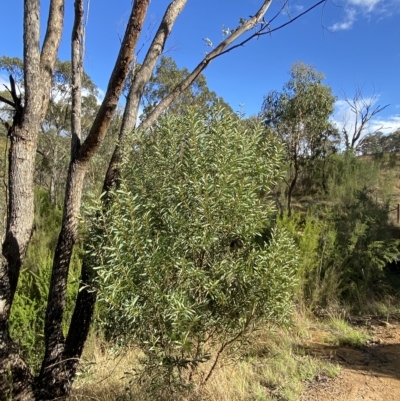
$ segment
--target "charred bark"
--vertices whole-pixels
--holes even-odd
[[[33,175],[37,143],[37,137],[40,126],[40,114],[42,105],[39,42],[39,0],[26,0],[24,7],[24,63],[25,85],[25,104],[23,109],[12,78],[10,78],[11,89],[15,110],[13,125],[9,130],[10,141],[8,183],[8,208],[6,234],[2,249],[2,257],[0,269],[0,393],[4,398],[8,397],[17,400],[28,400],[33,399],[32,378],[30,371],[19,355],[9,335],[9,316],[17,285],[21,267],[24,259],[31,235],[34,215],[33,186]]]
[[[45,355],[39,377],[37,381],[38,395],[42,400],[67,397],[71,389],[72,383],[88,332],[96,295],[85,288],[78,296],[73,318],[66,341],[62,331],[62,321],[64,312],[69,266],[78,231],[78,219],[81,201],[84,179],[88,163],[99,147],[103,140],[114,113],[133,59],[134,50],[139,37],[150,0],[137,0],[132,7],[132,11],[117,60],[111,76],[105,97],[86,140],[81,145],[80,120],[80,98],[81,90],[79,77],[82,72],[82,63],[83,49],[78,48],[83,40],[81,27],[83,16],[83,0],[77,0],[75,9],[76,21],[74,27],[72,52],[73,66],[73,98],[71,158],[66,187],[62,226],[54,257],[45,322]],[[86,280],[89,270],[85,265],[82,275],[82,280]]]

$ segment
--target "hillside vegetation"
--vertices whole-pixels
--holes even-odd
[[[101,194],[103,179],[122,118],[118,113],[97,156],[91,160],[83,190],[84,209],[80,216],[78,241],[71,258],[62,327],[64,335],[68,332],[77,295],[90,282],[90,291],[97,294],[95,317],[70,399],[125,400],[299,400],[307,385],[317,378],[336,378],[340,370],[336,359],[328,360],[309,353],[306,345],[315,333],[332,333],[323,340],[335,346],[363,347],[371,338],[369,331],[351,326],[352,315],[389,316],[398,313],[400,224],[397,220],[397,206],[400,201],[400,158],[395,150],[359,156],[359,141],[347,148],[330,118],[335,98],[323,81],[323,75],[300,62],[292,67],[291,77],[281,92],[274,91],[266,95],[259,117],[248,118],[236,114],[207,87],[203,76],[196,91],[179,99],[175,107],[164,114],[150,131],[129,133],[129,140],[121,146],[120,175],[116,187]],[[54,102],[46,124],[48,131],[40,134],[35,175],[35,214],[34,227],[10,316],[10,333],[34,373],[39,373],[45,350],[44,333],[46,307],[56,245],[62,221],[63,186],[67,173],[69,123],[60,128],[60,114],[65,113],[65,104]],[[147,113],[159,90],[169,91],[168,71],[180,72],[170,59],[164,60],[147,91]],[[88,124],[98,107],[93,97],[96,90],[87,76],[87,85],[93,92],[86,98],[84,121]],[[2,172],[6,172],[6,136],[0,137]],[[2,232],[4,233],[5,197],[1,196]],[[86,264],[86,281],[79,287],[81,267]]]

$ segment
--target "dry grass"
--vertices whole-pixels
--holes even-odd
[[[300,343],[307,340],[310,331],[309,322],[300,318],[290,330],[260,330],[255,334],[246,348],[246,352],[235,360],[224,360],[205,385],[201,388],[194,389],[189,393],[174,393],[172,397],[165,392],[152,393],[148,386],[129,381],[133,377],[124,373],[132,372],[132,368],[139,366],[139,352],[132,350],[116,355],[105,349],[105,343],[94,336],[89,341],[84,354],[81,370],[75,384],[70,400],[119,401],[179,400],[228,401],[266,401],[279,400],[294,401],[299,399],[306,385],[318,375],[332,376],[338,373],[337,366],[300,352]],[[198,372],[198,378],[207,370],[207,366],[202,366],[203,371]]]
[[[130,395],[127,389],[131,387],[129,382],[130,378],[126,373],[131,371],[133,366],[139,366],[139,351],[132,349],[124,350],[120,352],[113,350],[104,340],[93,334],[87,342],[75,384],[70,399],[75,400],[109,401],[126,400],[134,399],[138,401],[149,399],[144,397],[138,392]]]

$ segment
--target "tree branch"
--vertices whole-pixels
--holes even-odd
[[[15,103],[14,103],[11,101],[7,99],[0,95],[0,101],[7,104],[8,105],[14,108],[15,109],[16,107]]]
[[[162,113],[169,107],[172,102],[176,100],[183,91],[193,83],[193,82],[212,60],[235,49],[244,45],[254,38],[265,34],[269,34],[286,26],[295,21],[321,4],[328,0],[321,0],[294,18],[274,29],[269,28],[269,23],[264,22],[264,16],[271,4],[273,0],[266,0],[262,5],[256,14],[235,30],[201,61],[188,77],[184,80],[178,86],[155,107],[146,120],[141,123],[138,128],[144,130],[150,128]],[[262,25],[255,33],[236,45],[232,45],[238,38],[248,31],[254,28],[258,24]],[[276,18],[275,16],[272,20]]]
[[[212,51],[204,58],[186,79],[185,79],[167,96],[155,107],[146,120],[141,123],[138,128],[139,129],[145,130],[152,126],[158,118],[169,106],[173,101],[177,99],[182,92],[193,83],[193,82],[208,65],[212,60],[226,52],[225,50],[237,39],[246,32],[254,28],[255,25],[261,21],[271,4],[272,0],[265,1],[256,14],[235,30]]]
[[[360,139],[362,134],[368,127],[370,122],[374,116],[387,108],[389,104],[383,106],[377,105],[374,109],[373,107],[378,99],[378,95],[374,92],[370,98],[364,98],[362,92],[362,87],[357,85],[353,98],[349,99],[343,91],[345,100],[354,116],[354,126],[350,135],[346,126],[349,121],[349,119],[345,122],[342,131],[346,144],[346,148],[354,149],[358,149],[362,142]]]
[[[50,5],[46,33],[40,57],[40,68],[41,78],[39,81],[41,84],[42,106],[41,113],[43,119],[47,113],[48,103],[55,65],[56,64],[57,54],[61,39],[64,21],[64,6],[65,0],[51,0]]]

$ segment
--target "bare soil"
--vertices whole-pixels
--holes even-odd
[[[320,342],[318,332],[316,332],[311,341],[306,347],[309,352],[318,357],[327,358],[341,365],[341,372],[338,377],[331,379],[324,376],[318,376],[310,385],[300,401],[357,401],[361,400],[388,401],[400,401],[400,319],[392,320],[373,318],[357,322],[367,327],[373,338],[366,346],[358,349],[344,346],[330,346]]]

